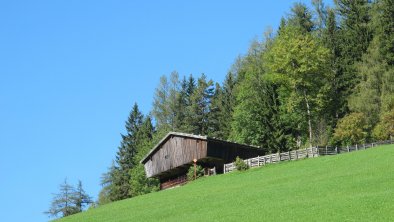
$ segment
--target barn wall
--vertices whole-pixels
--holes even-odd
[[[199,139],[194,138],[190,138],[178,136],[171,136],[168,140],[163,143],[156,152],[152,155],[150,160],[145,163],[145,170],[148,177],[151,177],[166,171],[177,167],[182,165],[187,164],[192,162],[194,158],[199,159],[203,158],[207,156],[207,141]]]
[[[246,147],[242,145],[231,143],[222,142],[216,141],[209,141],[208,143],[208,147],[207,156],[215,158],[221,159],[226,163],[233,162],[236,158],[238,156],[243,159],[246,159],[256,157],[260,155],[265,155],[265,151],[261,149],[249,148]]]

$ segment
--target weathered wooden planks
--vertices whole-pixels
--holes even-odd
[[[176,136],[172,136],[159,147],[159,148],[150,158],[145,164],[145,170],[148,177],[161,173],[179,166],[193,162],[193,159],[199,159],[207,156],[207,141],[202,139],[191,138]]]

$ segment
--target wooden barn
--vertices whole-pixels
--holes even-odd
[[[223,173],[223,165],[234,161],[238,155],[241,159],[244,159],[255,157],[260,155],[264,155],[264,151],[255,146],[245,145],[209,137],[175,132],[170,132],[147,154],[141,162],[144,166],[147,177],[154,177],[159,179],[162,185],[162,189],[186,182],[186,174],[188,170],[193,164],[193,160],[196,159],[198,165],[202,166],[207,169],[214,168],[217,173]]]

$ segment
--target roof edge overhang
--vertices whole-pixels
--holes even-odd
[[[248,145],[220,139],[213,137],[204,136],[185,133],[175,132],[169,132],[165,137],[158,142],[140,162],[141,164],[145,164],[150,157],[159,149],[160,149],[160,146],[164,143],[172,136],[178,136],[182,137],[193,138],[203,140],[209,141],[207,140],[219,142],[228,143],[236,145],[240,145],[244,148],[260,149],[259,148],[261,147],[258,146]]]
[[[167,141],[171,136],[176,136],[192,138],[203,140],[207,140],[208,138],[209,137],[205,136],[191,134],[176,132],[169,132],[165,137],[158,142],[140,162],[141,163],[143,164],[146,163],[150,156],[151,156],[159,149],[161,145]]]

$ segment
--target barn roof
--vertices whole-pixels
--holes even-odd
[[[172,136],[177,136],[191,138],[203,140],[215,141],[224,143],[233,144],[237,144],[237,145],[249,148],[256,149],[260,148],[261,147],[250,145],[242,144],[220,139],[213,137],[204,136],[191,134],[176,132],[169,132],[166,136],[155,145],[150,151],[140,162],[140,163],[144,164],[156,151],[160,149],[160,146],[164,143]]]

